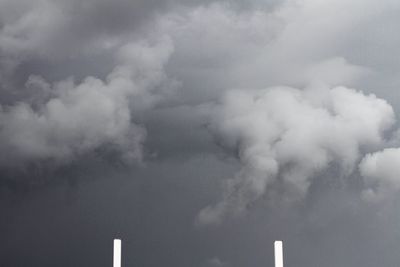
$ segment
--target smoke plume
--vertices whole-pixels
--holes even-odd
[[[163,67],[173,49],[171,42],[166,39],[154,44],[143,42],[132,43],[122,46],[117,54],[119,63],[107,76],[104,81],[98,78],[89,76],[77,83],[72,78],[51,84],[39,76],[30,76],[25,86],[32,96],[15,104],[1,107],[0,118],[0,149],[8,153],[1,156],[0,163],[4,165],[11,164],[19,164],[31,161],[44,161],[67,162],[73,158],[103,148],[114,150],[121,152],[122,160],[128,163],[142,160],[142,146],[146,136],[146,131],[144,127],[134,122],[133,114],[138,111],[143,111],[153,106],[157,102],[159,97],[155,91],[160,84],[173,86],[173,81],[169,81],[163,71]]]
[[[343,176],[349,176],[354,170],[364,151],[370,151],[384,143],[384,134],[394,123],[393,109],[385,100],[345,87],[328,88],[323,86],[315,86],[303,90],[286,87],[278,87],[252,91],[233,91],[228,93],[220,105],[216,107],[216,113],[210,127],[222,145],[236,152],[242,168],[235,176],[224,184],[224,195],[222,201],[201,211],[198,218],[200,222],[207,223],[219,222],[225,215],[239,212],[245,210],[247,206],[258,199],[271,187],[284,187],[280,194],[287,195],[288,199],[303,197],[314,179],[325,179],[315,174],[323,172],[332,164],[337,164]],[[361,168],[366,175],[376,177],[380,170],[371,169],[370,165],[379,157],[375,155],[366,159]],[[384,180],[390,180],[390,176]],[[394,158],[390,164],[395,162]]]

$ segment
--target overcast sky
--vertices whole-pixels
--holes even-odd
[[[273,240],[284,240],[285,267],[355,267],[398,266],[400,261],[400,135],[398,119],[400,108],[400,34],[400,2],[393,0],[376,1],[370,0],[204,0],[0,0],[0,266],[53,267],[112,266],[112,238],[122,238],[122,266],[159,267],[273,267]]]

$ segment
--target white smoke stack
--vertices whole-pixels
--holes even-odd
[[[283,245],[282,241],[275,241],[274,243],[274,247],[275,263],[275,267],[283,267]]]
[[[113,267],[121,267],[121,240],[119,239],[114,239],[114,245],[113,262]]]

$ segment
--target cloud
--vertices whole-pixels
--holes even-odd
[[[273,195],[273,191],[283,199],[295,200],[304,196],[314,179],[324,179],[324,175],[315,175],[327,169],[331,164],[338,164],[343,175],[347,176],[352,173],[361,155],[361,151],[370,150],[382,144],[384,140],[384,133],[394,124],[394,113],[391,106],[384,100],[372,95],[366,95],[359,91],[343,87],[329,88],[319,85],[302,90],[288,87],[275,87],[262,90],[230,91],[217,107],[209,128],[223,146],[236,152],[242,168],[233,178],[226,181],[222,200],[214,206],[207,207],[200,212],[198,219],[200,223],[219,223],[225,216],[239,213],[267,192]]]
[[[27,89],[33,96],[14,105],[1,107],[0,116],[0,146],[3,151],[8,151],[7,155],[2,153],[0,164],[10,165],[39,160],[69,161],[73,158],[100,148],[107,148],[121,152],[122,159],[126,162],[142,161],[142,145],[146,136],[146,130],[140,125],[134,122],[133,113],[147,109],[157,102],[161,93],[157,88],[162,84],[166,87],[175,85],[172,80],[168,80],[163,71],[163,67],[173,50],[172,42],[167,38],[153,44],[143,41],[128,44],[120,48],[117,56],[119,63],[104,81],[95,77],[87,77],[81,82],[75,83],[72,78],[51,84],[47,83],[42,77],[31,76],[26,85]]]
[[[394,194],[400,190],[400,184],[399,173],[400,169],[399,165],[400,161],[400,148],[388,148],[381,151],[366,155],[359,166],[360,172],[364,179],[366,188],[363,192],[363,197],[369,201],[377,202],[393,198]]]
[[[185,102],[196,103],[218,99],[227,90],[234,88],[262,88],[279,85],[288,85],[296,87],[303,87],[316,80],[333,85],[345,85],[352,86],[373,72],[371,68],[354,61],[345,53],[347,44],[343,36],[351,36],[353,27],[346,23],[361,23],[367,18],[363,14],[345,13],[339,22],[323,5],[316,8],[309,0],[297,5],[294,1],[284,1],[270,9],[235,10],[225,3],[216,3],[191,9],[184,12],[173,12],[162,18],[164,30],[171,36],[177,48],[168,67],[168,72],[179,78],[183,83],[181,94]],[[340,10],[347,4],[340,0],[334,7]],[[310,17],[322,23],[324,27],[309,23]],[[356,3],[349,3],[352,7]]]

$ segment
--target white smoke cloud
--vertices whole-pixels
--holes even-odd
[[[335,87],[331,89],[323,86],[315,86],[302,90],[286,87],[277,87],[253,91],[230,91],[216,109],[215,117],[212,121],[210,128],[224,146],[236,150],[242,167],[239,173],[225,183],[223,200],[216,205],[207,207],[200,212],[198,219],[200,223],[217,223],[227,215],[239,213],[265,193],[270,188],[284,185],[283,194],[289,201],[305,195],[313,179],[317,179],[316,173],[325,170],[333,163],[338,165],[344,175],[350,175],[361,156],[361,150],[371,150],[382,144],[384,131],[390,128],[394,122],[394,113],[391,106],[385,100],[345,87]]]
[[[94,150],[106,146],[122,152],[122,159],[128,162],[140,161],[142,157],[142,145],[146,136],[146,131],[142,126],[133,122],[132,112],[144,110],[154,105],[159,99],[157,88],[162,85],[168,87],[174,86],[173,82],[166,77],[163,68],[173,50],[172,42],[166,38],[152,44],[144,41],[131,43],[121,47],[117,56],[119,64],[107,77],[104,81],[95,77],[87,77],[81,82],[76,84],[73,79],[69,79],[49,85],[42,77],[31,76],[27,83],[27,87],[30,91],[34,90],[33,97],[28,97],[24,102],[20,102],[14,105],[0,107],[0,149],[8,153],[2,153],[0,164],[12,164],[32,160],[48,160],[67,161],[74,157]]]
[[[363,192],[363,196],[366,200],[376,202],[383,201],[387,199],[391,199],[400,189],[400,179],[399,175],[400,171],[400,148],[388,148],[378,152],[366,155],[359,166],[361,174],[364,178],[366,188]]]

